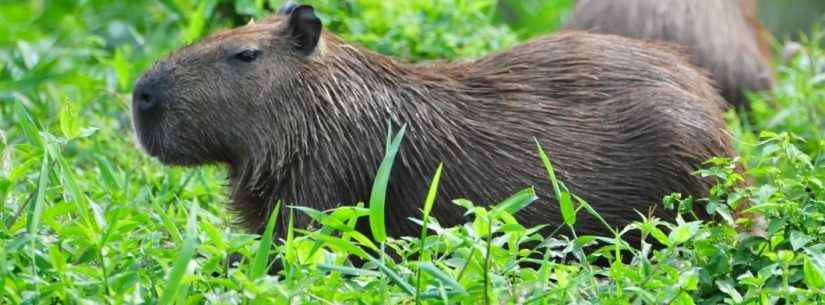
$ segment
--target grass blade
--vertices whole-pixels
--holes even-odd
[[[14,109],[18,118],[20,126],[24,134],[38,147],[43,147],[43,143],[41,138],[39,135],[39,130],[35,122],[26,109],[22,102],[18,101],[14,103]]]
[[[577,211],[583,207],[589,214],[595,218],[611,232],[615,236],[619,235],[619,232],[615,229],[584,199],[574,194],[572,196],[576,199],[580,207]]]
[[[533,187],[529,187],[511,196],[503,201],[497,205],[490,211],[489,215],[493,218],[497,218],[502,212],[506,212],[510,214],[513,214],[525,207],[536,201],[538,198],[535,193],[535,189]]]
[[[94,159],[96,162],[100,171],[101,176],[101,180],[105,183],[108,188],[114,190],[121,189],[120,184],[115,177],[112,167],[111,163],[105,158],[101,156],[95,156]]]
[[[37,231],[42,213],[45,191],[48,183],[49,163],[49,153],[44,152],[38,180],[37,189],[35,192],[35,197],[29,207],[27,226],[28,233],[33,236]]]
[[[434,265],[430,263],[423,263],[418,267],[422,270],[433,276],[446,286],[452,288],[452,292],[456,292],[462,294],[466,293],[463,287],[454,279],[439,269]]]
[[[429,216],[435,201],[438,189],[443,168],[443,163],[440,163],[436,170],[429,188],[428,194],[425,201],[423,210],[422,225],[422,230],[420,235],[421,251],[421,261],[429,261],[430,257],[429,252],[424,249],[425,243],[427,230],[429,223]]]
[[[288,209],[289,213],[286,236],[285,247],[285,257],[282,261],[283,268],[287,274],[291,274],[291,264],[296,263],[297,261],[296,256],[297,256],[295,247],[294,246],[294,212],[292,209]],[[311,259],[312,255],[309,256]]]
[[[352,209],[348,207],[341,207],[332,212],[332,215],[328,215],[320,211],[306,207],[294,206],[290,206],[290,210],[298,210],[304,213],[317,222],[323,225],[320,230],[320,234],[329,236],[336,230],[343,232],[342,239],[348,241],[354,231],[355,220],[369,213],[368,210],[361,211],[362,202]],[[322,242],[317,239],[308,256],[311,260],[322,246]],[[350,217],[350,224],[345,224],[340,220],[343,216],[345,218]]]
[[[370,197],[369,216],[369,225],[374,238],[379,242],[383,242],[386,240],[385,215],[385,205],[386,193],[392,167],[406,129],[406,125],[400,129],[398,134],[394,137],[392,142],[388,147],[384,158],[380,166],[374,182]],[[393,133],[390,129],[390,135]]]
[[[334,265],[326,264],[319,264],[317,267],[318,269],[326,271],[339,272],[337,273],[348,275],[355,276],[378,277],[379,273],[375,271],[357,268],[351,267]]]
[[[366,258],[370,257],[365,251],[349,242],[336,237],[330,236],[320,232],[313,232],[302,230],[296,230],[316,240],[326,244],[333,247],[343,250],[350,254],[358,256],[362,258]]]
[[[261,277],[266,271],[267,261],[269,257],[269,252],[272,242],[273,231],[277,222],[278,215],[280,210],[281,202],[279,201],[272,212],[266,226],[265,230],[258,247],[257,252],[253,260],[249,276],[253,280]]]
[[[154,213],[159,217],[161,221],[160,225],[164,228],[171,238],[175,243],[182,243],[183,239],[182,235],[176,224],[174,222],[168,215],[166,209],[165,211],[155,199],[151,203]]]
[[[206,26],[207,6],[208,1],[204,1],[199,4],[196,9],[194,13],[190,16],[189,21],[185,35],[184,39],[187,43],[191,43],[195,41],[200,38],[203,34]]]
[[[77,168],[71,165],[62,154],[61,148],[58,146],[57,141],[54,137],[47,133],[42,134],[47,140],[44,147],[55,160],[65,189],[68,193],[72,203],[76,208],[82,219],[89,229],[97,231],[104,224],[98,223],[94,217],[90,213],[90,206],[88,203],[88,199],[75,174]]]
[[[36,192],[35,191],[36,196],[30,206],[27,215],[27,230],[30,236],[31,256],[31,264],[32,272],[36,274],[37,273],[36,254],[36,234],[42,214],[43,199],[48,178],[49,153],[44,150],[40,174]],[[34,286],[35,295],[39,297],[39,285],[35,283]]]
[[[416,291],[414,287],[405,281],[396,273],[388,267],[381,261],[371,257],[369,257],[370,261],[376,264],[379,269],[386,275],[390,278],[390,280],[400,287],[403,291],[410,295],[415,295]]]
[[[163,293],[158,305],[168,305],[172,303],[176,296],[180,291],[182,281],[185,274],[188,270],[189,263],[193,257],[198,246],[197,237],[197,224],[196,224],[198,209],[198,204],[193,202],[189,215],[186,235],[178,257],[169,273]]]
[[[426,228],[427,221],[435,201],[438,189],[443,168],[443,163],[440,163],[436,170],[436,171],[431,182],[425,202],[423,211],[423,215],[424,227]]]
[[[537,139],[535,139],[540,158],[547,172],[549,178],[554,190],[556,198],[559,203],[563,220],[565,224],[571,227],[575,224],[576,218],[575,211],[570,193],[561,189],[560,183],[557,178],[551,162]]]

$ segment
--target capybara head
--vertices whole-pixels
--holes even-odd
[[[729,104],[738,107],[749,107],[746,92],[769,90],[774,82],[769,60],[770,52],[766,37],[767,33],[755,18],[756,5],[754,0],[578,0],[574,11],[565,24],[566,29],[588,30],[599,33],[622,35],[628,37],[668,42],[679,46],[689,55],[692,62],[710,73],[714,81]]]
[[[159,62],[138,81],[133,93],[133,117],[139,140],[146,151],[166,163],[184,165],[192,165],[214,162],[234,162],[257,150],[262,151],[257,138],[264,134],[276,138],[287,137],[298,122],[289,119],[296,116],[290,112],[289,95],[275,93],[296,82],[302,72],[302,63],[315,52],[321,31],[321,23],[310,6],[289,5],[281,9],[276,17],[235,30],[211,36],[194,45],[186,47]]]
[[[453,63],[405,63],[365,50],[325,32],[310,6],[288,6],[269,19],[216,34],[171,54],[148,71],[135,88],[133,104],[136,130],[145,149],[165,163],[191,165],[214,162],[228,165],[232,205],[249,231],[261,231],[277,201],[323,210],[369,200],[375,175],[384,156],[388,124],[396,130],[405,125],[407,130],[390,177],[385,210],[388,234],[396,236],[418,233],[420,228],[408,219],[418,216],[434,169],[443,161],[444,173],[432,215],[445,227],[463,222],[464,209],[449,202],[462,197],[481,205],[493,204],[527,187],[535,186],[540,200],[515,215],[524,225],[559,224],[562,218],[553,191],[536,151],[537,140],[547,151],[559,177],[571,191],[588,201],[612,226],[629,223],[672,192],[704,197],[713,182],[692,174],[713,156],[734,155],[722,116],[724,102],[707,78],[679,54],[664,45],[614,36],[571,31],[536,39],[486,57]],[[603,233],[607,229],[595,218],[580,214],[576,231],[583,234]],[[305,227],[310,219],[296,213],[294,226]],[[279,232],[284,232],[287,221],[281,218]],[[656,215],[669,216],[661,208]]]

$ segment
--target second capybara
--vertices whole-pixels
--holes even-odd
[[[724,102],[705,76],[676,52],[660,44],[585,32],[565,32],[537,39],[479,59],[453,63],[407,64],[350,44],[325,31],[312,6],[289,6],[266,20],[211,35],[162,59],[141,77],[133,91],[133,115],[137,136],[145,151],[168,165],[222,164],[228,166],[232,208],[249,231],[261,232],[277,201],[322,209],[368,201],[374,178],[385,151],[388,121],[397,129],[406,124],[406,134],[390,178],[385,212],[388,233],[393,236],[416,235],[421,228],[407,218],[418,217],[434,170],[443,161],[444,171],[433,215],[446,227],[464,222],[464,210],[450,200],[464,197],[480,205],[494,204],[527,187],[535,185],[539,200],[515,215],[524,225],[560,224],[560,210],[536,148],[536,140],[546,149],[559,177],[572,192],[584,198],[612,225],[619,226],[638,219],[671,192],[704,197],[713,183],[692,173],[714,156],[732,157],[734,153],[722,117]],[[594,218],[581,212],[575,228],[582,234],[603,234],[608,230]],[[310,218],[296,214],[295,227],[307,226]],[[673,217],[661,207],[655,211],[659,217]],[[286,219],[281,219],[279,233],[285,232]]]
[[[641,39],[663,41],[675,44],[684,49],[691,57],[691,61],[709,72],[724,97],[730,105],[739,108],[750,108],[745,92],[769,90],[774,82],[769,60],[770,54],[769,44],[766,39],[766,32],[755,18],[756,6],[754,0],[580,0],[564,26],[567,29],[587,30],[599,33],[612,34]]]

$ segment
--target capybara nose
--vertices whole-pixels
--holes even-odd
[[[133,106],[139,113],[149,113],[156,112],[160,107],[161,101],[158,94],[156,85],[153,85],[154,82],[143,81],[138,83],[133,92]]]

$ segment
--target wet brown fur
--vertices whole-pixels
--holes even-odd
[[[709,157],[734,155],[721,113],[724,103],[704,75],[666,46],[613,36],[571,31],[540,38],[479,59],[456,63],[406,64],[352,45],[324,32],[317,50],[307,57],[290,52],[281,16],[221,33],[172,54],[145,74],[139,83],[160,78],[167,103],[161,118],[146,119],[135,113],[135,128],[145,149],[165,163],[191,165],[210,163],[227,164],[230,170],[231,206],[247,229],[260,233],[277,199],[322,210],[368,200],[373,179],[384,152],[388,120],[396,127],[407,124],[407,132],[391,176],[386,209],[387,229],[392,236],[415,235],[421,229],[407,218],[417,217],[437,163],[444,162],[444,172],[433,214],[444,226],[462,223],[464,211],[449,201],[464,197],[482,205],[493,204],[532,184],[541,198],[516,216],[524,225],[560,224],[560,211],[536,151],[535,138],[545,147],[561,180],[575,193],[588,200],[611,225],[618,226],[637,219],[671,192],[704,197],[712,182],[692,174]],[[255,66],[237,66],[223,62],[223,55],[241,45],[260,45],[268,54]],[[585,213],[580,213],[576,227],[579,234],[606,233],[606,228]],[[297,214],[296,227],[307,226],[308,218]],[[671,217],[663,208],[657,208],[657,216]],[[279,232],[285,232],[286,218],[281,218]]]
[[[754,0],[579,0],[574,11],[564,27],[570,29],[589,30],[601,33],[622,35],[629,37],[670,42],[685,48],[692,57],[692,62],[707,70],[717,84],[724,98],[733,106],[748,108],[748,102],[745,91],[763,91],[771,88],[774,82],[769,60],[770,56],[770,48],[767,39],[767,33],[756,19],[756,5]]]

